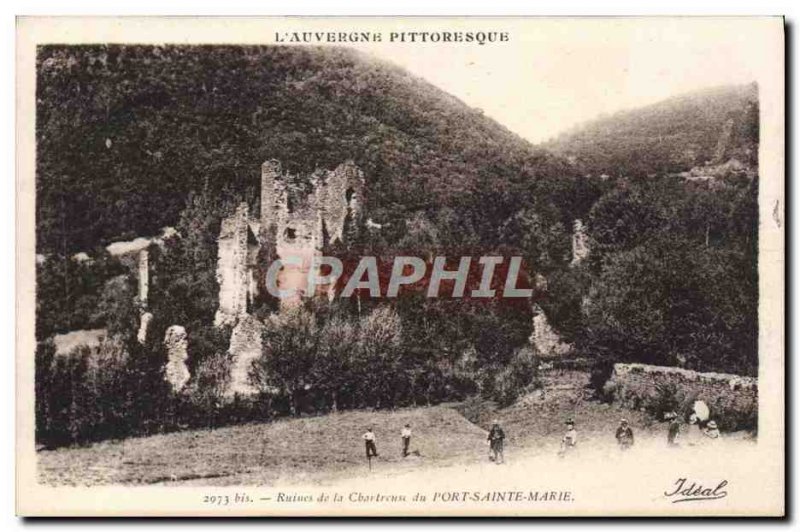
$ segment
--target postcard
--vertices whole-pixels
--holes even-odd
[[[784,20],[780,17],[533,18],[415,17],[257,18],[19,17],[17,23],[17,514],[27,516],[781,516],[785,513],[784,246]]]

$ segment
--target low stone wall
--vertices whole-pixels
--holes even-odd
[[[667,367],[639,364],[615,364],[613,372],[603,390],[615,403],[628,408],[647,411],[659,418],[668,410],[674,410],[681,416],[687,416],[695,400],[702,400],[710,407],[712,419],[718,422],[722,431],[755,430],[757,426],[758,400],[758,379],[731,374],[704,373],[673,367]]]

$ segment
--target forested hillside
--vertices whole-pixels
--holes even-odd
[[[553,152],[569,158],[583,174],[636,177],[685,171],[697,166],[722,163],[733,158],[747,165],[757,166],[758,149],[758,97],[756,84],[725,86],[679,96],[643,108],[621,112],[580,125],[544,145]]]
[[[309,172],[319,167],[332,168],[350,158],[366,173],[370,216],[378,223],[388,223],[385,237],[392,241],[400,237],[404,224],[396,224],[420,210],[435,218],[444,208],[454,209],[458,218],[451,227],[467,228],[484,242],[496,240],[496,230],[510,213],[533,201],[548,203],[550,193],[573,173],[562,161],[534,147],[455,98],[400,69],[346,49],[295,47],[192,47],[83,46],[41,48],[38,55],[37,176],[37,245],[40,252],[87,250],[100,243],[136,235],[155,234],[162,226],[175,224],[189,191],[201,189],[207,181],[212,192],[227,189],[246,196],[257,190],[261,162],[275,157],[291,172]],[[558,179],[553,187],[544,181]]]
[[[592,254],[586,266],[554,274],[546,309],[582,353],[611,362],[624,360],[752,374],[756,373],[758,361],[758,165],[759,123],[757,87],[753,84],[715,88],[673,98],[647,107],[623,112],[578,126],[545,146],[569,159],[578,172],[600,182],[604,194],[594,203],[587,218]]]
[[[428,298],[414,291],[394,300],[309,300],[290,312],[275,313],[269,302],[259,302],[251,313],[264,326],[262,355],[249,374],[262,393],[249,402],[224,402],[231,330],[212,325],[218,305],[217,246],[221,219],[242,199],[257,210],[261,163],[275,157],[292,173],[307,173],[352,159],[366,175],[366,213],[374,230],[362,229],[355,240],[326,251],[348,260],[363,257],[521,255],[528,273],[542,273],[535,299],[576,356],[595,362],[594,386],[600,391],[613,362],[631,361],[755,375],[758,365],[758,100],[754,86],[715,89],[592,122],[544,146],[533,146],[462,102],[400,69],[347,49],[302,47],[49,46],[39,49],[37,88],[37,251],[45,257],[37,267],[37,438],[55,444],[332,409],[427,404],[482,395],[505,406],[537,384],[538,357],[530,342],[534,309],[528,300]],[[168,224],[180,235],[151,250],[148,309],[153,315],[145,344],[137,340],[140,317],[134,281],[121,264],[100,247],[112,241],[156,234]],[[191,379],[179,394],[164,382],[165,331],[176,323],[186,329]],[[86,348],[74,357],[57,356],[51,338],[59,332],[102,327],[114,338],[95,353]],[[587,224],[590,252],[583,262],[571,264],[571,228],[578,217]],[[70,259],[78,251],[90,251],[91,261]]]

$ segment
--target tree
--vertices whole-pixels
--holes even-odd
[[[699,370],[736,372],[752,374],[757,367],[757,325],[752,292],[742,280],[742,257],[734,253],[707,249],[702,245],[675,237],[663,236],[628,251],[620,251],[608,257],[602,272],[590,290],[586,306],[585,327],[577,334],[578,349],[586,354],[617,361],[632,361],[663,365],[676,365]]]
[[[359,332],[357,328],[350,320],[340,316],[334,316],[325,323],[320,333],[319,353],[313,372],[317,388],[328,398],[330,408],[334,411],[338,410],[344,401],[351,401],[357,385],[357,377],[358,369],[355,363],[359,346]]]
[[[396,311],[387,305],[380,305],[362,318],[359,325],[359,347],[355,364],[361,377],[359,389],[361,397],[366,403],[377,408],[393,405],[398,381],[405,377],[401,365],[401,353],[399,349],[401,344],[402,326],[401,320]]]
[[[265,393],[277,393],[288,398],[290,415],[300,415],[299,406],[303,393],[311,389],[315,366],[319,350],[319,329],[313,315],[301,306],[297,306],[278,314],[273,314],[266,320],[262,338],[262,356],[254,361],[251,377],[255,385]]]

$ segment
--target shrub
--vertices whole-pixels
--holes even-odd
[[[495,383],[492,398],[496,400],[500,406],[507,406],[511,404],[532,385],[536,385],[537,370],[536,357],[528,350],[524,349],[520,349],[514,355],[509,365],[499,372],[495,377]]]
[[[613,389],[606,386],[610,378],[613,371],[613,363],[605,358],[601,358],[592,368],[590,373],[589,386],[595,393],[596,397],[602,401],[610,401],[613,395]]]

